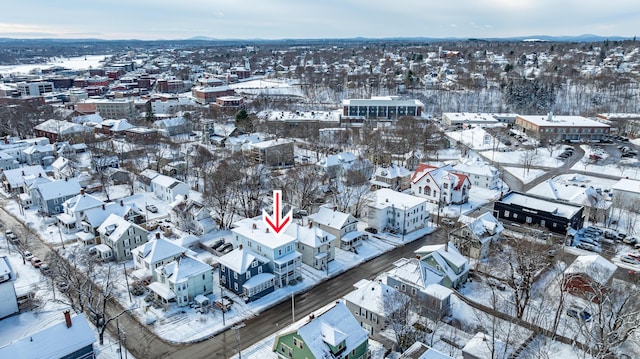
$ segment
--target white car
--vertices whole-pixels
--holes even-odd
[[[27,251],[26,251],[23,256],[26,261],[31,261],[31,260],[34,256],[31,252]]]

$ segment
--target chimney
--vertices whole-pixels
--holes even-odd
[[[25,173],[23,169],[22,174],[22,176],[25,176]]]
[[[70,317],[70,312],[71,311],[67,310],[63,312],[64,314],[66,325],[67,328],[70,328],[72,326],[71,315]]]
[[[450,242],[446,241],[448,242],[445,242],[444,248],[445,252],[448,252],[448,243]]]
[[[86,190],[82,189],[80,190],[80,194],[84,196],[85,195],[85,191]]]
[[[120,200],[120,204],[122,208],[124,206],[123,201],[124,200]]]
[[[239,244],[238,249],[242,250],[243,249],[243,245],[241,244]]]
[[[102,206],[102,210],[105,210],[105,205],[103,202]]]
[[[4,140],[5,144],[9,144],[9,136],[7,135]]]
[[[269,229],[268,226],[265,230],[265,233],[269,233]]]
[[[252,224],[252,229],[257,229],[257,224],[255,223]]]
[[[155,239],[160,239],[160,234],[161,233],[157,232],[155,234]]]
[[[337,206],[334,206],[333,209],[333,211],[337,211]]]
[[[308,226],[310,228],[312,228],[312,223],[313,222],[309,221]]]

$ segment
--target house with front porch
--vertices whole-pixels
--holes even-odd
[[[68,199],[62,204],[64,212],[56,216],[59,224],[64,228],[67,233],[82,229],[82,217],[87,210],[100,207],[106,203],[91,194],[86,194],[82,188],[80,194]]]
[[[157,269],[173,261],[188,250],[170,240],[160,237],[160,233],[157,232],[155,238],[132,250],[134,261],[134,266],[140,278],[151,277],[153,281],[159,281],[156,270]]]
[[[136,224],[128,221],[121,217],[111,213],[97,230],[101,243],[109,247],[113,253],[113,257],[117,261],[132,259],[132,250],[148,242],[148,231]]]
[[[247,301],[252,301],[262,297],[274,291],[275,287],[275,276],[271,271],[269,259],[254,252],[241,245],[240,246],[222,257],[218,258],[218,263],[220,264],[219,277],[220,284],[229,290],[242,297]]]
[[[196,297],[210,295],[213,291],[213,268],[209,265],[192,256],[183,253],[182,255],[167,264],[155,269],[157,281],[151,283],[147,287],[153,291],[156,297],[166,305],[170,302],[175,301],[179,307],[188,305],[196,299]]]
[[[324,231],[320,228],[309,223],[309,226],[303,226],[293,223],[287,229],[292,231],[295,230],[295,236],[298,240],[296,243],[296,249],[302,256],[302,262],[318,270],[328,270],[329,263],[335,259],[335,249],[337,241],[335,236]]]
[[[310,222],[324,231],[336,237],[339,247],[344,250],[351,250],[360,246],[364,240],[368,237],[366,233],[357,230],[357,225],[358,221],[353,215],[339,211],[330,205],[324,205],[319,208],[318,212],[307,216]]]
[[[93,234],[99,236],[97,230],[105,221],[112,214],[122,218],[128,221],[139,225],[145,221],[145,217],[137,207],[128,205],[126,206],[122,200],[117,203],[113,202],[103,204],[99,207],[96,207],[85,210],[81,218],[81,225],[84,232]]]
[[[275,283],[277,287],[282,287],[301,278],[301,271],[302,255],[296,251],[296,245],[297,239],[292,231],[292,225],[288,226],[287,230],[278,234],[272,231],[266,224],[261,217],[249,218],[238,221],[233,224],[231,242],[236,248],[241,245],[257,254],[267,258],[270,262],[270,267],[271,271],[275,276]]]
[[[277,333],[274,341],[273,350],[279,359],[312,359],[335,358],[363,359],[368,358],[368,336],[366,330],[362,328],[343,302],[335,302],[318,310],[301,320],[292,324]]]
[[[47,173],[41,165],[35,165],[33,166],[29,166],[6,170],[0,172],[0,180],[2,180],[2,184],[5,191],[9,193],[26,193],[28,188],[24,186],[27,179],[41,177],[47,178]]]

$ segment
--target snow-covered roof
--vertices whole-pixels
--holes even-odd
[[[512,349],[506,345],[503,341],[497,338],[493,338],[490,336],[479,331],[462,349],[462,353],[467,353],[476,358],[492,358],[494,353],[504,353],[505,358],[510,356]],[[487,345],[489,341],[490,345]]]
[[[424,106],[422,102],[416,99],[401,99],[394,96],[380,96],[376,97],[372,97],[371,99],[343,99],[343,106],[413,106],[422,107]]]
[[[269,263],[269,260],[266,258],[257,254],[249,249],[245,248],[236,248],[230,252],[218,258],[218,262],[222,265],[228,268],[234,272],[241,274],[246,272],[250,267],[252,262],[256,260],[261,264],[264,263]]]
[[[69,196],[79,194],[81,189],[81,187],[76,177],[68,180],[62,180],[46,183],[40,184],[37,188],[43,200],[50,200]]]
[[[34,144],[22,150],[23,153],[26,154],[45,153],[49,153],[54,151],[54,146],[50,144],[48,145],[40,145]]]
[[[367,331],[362,328],[343,302],[337,302],[327,309],[327,306],[311,314],[312,320],[306,319],[295,323],[281,331],[279,335],[286,334],[296,331],[305,343],[306,347],[312,354],[316,358],[333,357],[327,344],[335,346],[345,340],[345,347],[344,352],[348,353],[359,346],[368,339]]]
[[[289,144],[294,142],[293,140],[287,139],[274,139],[272,140],[265,141],[254,143],[250,143],[249,145],[250,147],[260,149],[264,149],[276,146]]]
[[[156,127],[164,127],[166,128],[171,127],[182,126],[186,124],[187,122],[185,118],[183,117],[173,117],[175,118],[171,118],[159,120],[154,121],[153,126]]]
[[[110,131],[117,132],[121,132],[135,127],[135,126],[129,123],[127,119],[121,119],[117,120],[113,119],[109,119],[102,121],[100,124],[101,127],[108,127]]]
[[[124,217],[129,211],[134,210],[133,207],[126,205],[123,206],[114,202],[111,202],[99,207],[92,208],[85,211],[83,219],[85,221],[94,228],[100,226],[109,216],[113,214],[120,217]]]
[[[0,258],[0,278],[8,278],[12,280],[16,279],[16,277],[15,273],[12,268],[8,257],[7,256],[3,256],[1,257]]]
[[[365,280],[358,282],[358,288],[343,297],[345,300],[369,311],[384,317],[387,317],[401,307],[407,304],[410,299],[403,293],[398,291],[392,287],[378,281]]]
[[[565,270],[565,274],[585,274],[603,286],[611,277],[617,268],[617,266],[599,255],[586,255],[584,256],[578,256],[570,266]]]
[[[463,267],[467,262],[464,256],[460,254],[460,253],[452,242],[447,243],[449,244],[441,244],[429,245],[423,246],[415,251],[413,252],[424,257],[430,254],[434,253],[438,253],[443,258],[455,266],[459,268]]]
[[[490,165],[480,158],[478,157],[472,157],[464,160],[460,163],[453,166],[453,171],[468,174],[476,174],[482,176],[490,177],[498,175],[498,170],[494,167]]]
[[[629,192],[633,193],[640,194],[640,181],[623,178],[611,188],[617,191]]]
[[[171,188],[175,186],[176,184],[182,182],[174,178],[164,175],[158,174],[160,175],[155,176],[151,181],[155,184],[164,188]]]
[[[98,228],[97,232],[109,238],[114,241],[116,241],[121,238],[124,233],[131,227],[137,227],[143,229],[135,224],[127,221],[123,218],[115,214],[110,214]]]
[[[24,177],[30,175],[37,177],[47,177],[46,172],[41,165],[37,165],[33,166],[30,166],[13,169],[2,171],[8,183],[14,188],[23,184],[24,182]]]
[[[274,249],[290,243],[294,243],[297,239],[291,235],[288,230],[277,234],[270,228],[267,232],[268,227],[261,217],[257,217],[255,218],[249,218],[238,221],[233,224],[234,226],[231,231],[262,245],[267,248]]]
[[[388,276],[397,278],[398,279],[413,286],[423,289],[427,287],[431,284],[437,284],[441,283],[445,274],[432,268],[425,263],[415,258],[401,258],[393,264],[397,267],[388,271]]]
[[[88,210],[89,209],[99,207],[106,202],[104,202],[91,194],[82,193],[65,201],[63,205],[70,213],[74,213]]]
[[[58,170],[58,171],[63,169],[68,165],[69,161],[69,160],[63,157],[58,157],[51,165],[54,169]]]
[[[517,115],[517,117],[540,127],[588,127],[609,128],[610,126],[606,124],[580,116],[536,115]]]
[[[317,213],[312,214],[308,216],[309,220],[313,221],[315,223],[321,224],[330,228],[340,229],[350,222],[349,220],[351,216],[350,214],[341,212],[327,207],[321,206]]]
[[[401,166],[392,165],[387,167],[378,167],[375,172],[375,177],[380,177],[389,179],[400,178],[406,177],[411,175],[411,171]]]
[[[382,209],[393,206],[396,208],[401,209],[405,206],[409,209],[420,205],[427,202],[425,199],[411,195],[398,192],[394,191],[390,189],[383,188],[378,190],[373,193],[374,197],[369,206],[376,208]]]
[[[201,261],[194,257],[187,255],[182,255],[175,260],[163,266],[160,270],[164,272],[169,282],[176,283],[186,282],[189,278],[214,270],[211,266]]]
[[[333,235],[328,233],[316,226],[302,226],[294,223],[288,227],[287,226],[286,232],[290,232],[290,234],[296,238],[302,243],[306,245],[314,248],[318,248],[325,244],[333,242],[337,237]]]
[[[275,275],[271,273],[261,273],[253,276],[243,284],[243,288],[251,289],[264,283],[268,283],[275,279]]]
[[[35,130],[39,130],[51,133],[59,134],[70,134],[79,132],[83,132],[87,130],[84,126],[74,123],[66,121],[50,119],[34,127]]]
[[[419,341],[417,341],[403,352],[399,359],[453,359],[452,357],[441,352]]]
[[[157,238],[146,243],[132,250],[133,256],[141,256],[144,262],[151,264],[162,261],[169,258],[178,256],[187,251],[186,249],[164,238]]]
[[[51,359],[64,357],[85,347],[92,345],[96,340],[94,332],[85,316],[82,313],[71,318],[71,326],[68,328],[65,321],[55,324],[39,331],[28,335],[0,348],[0,357],[4,358],[41,359]]]
[[[317,165],[321,167],[326,168],[334,166],[340,166],[346,164],[351,163],[357,160],[359,158],[351,152],[343,152],[337,154],[328,156],[328,157],[317,162]]]
[[[480,239],[486,238],[488,236],[492,236],[496,234],[501,233],[504,229],[503,225],[490,212],[486,212],[476,218],[465,217],[462,221],[465,222],[468,228],[474,235]]]
[[[555,215],[569,219],[573,217],[582,207],[580,206],[574,205],[567,203],[561,203],[548,199],[550,200],[534,197],[523,193],[511,192],[504,197],[500,202],[507,204],[512,204],[527,208],[544,211],[555,214]]]

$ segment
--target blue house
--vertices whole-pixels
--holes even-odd
[[[240,246],[217,260],[220,265],[220,284],[240,296],[244,297],[246,301],[251,301],[257,299],[274,291],[275,281],[275,276],[271,271],[269,265],[270,260]]]
[[[67,200],[80,194],[81,186],[76,178],[71,178],[73,179],[54,181],[40,184],[32,189],[31,190],[31,196],[34,202],[38,207],[40,212],[46,215],[62,213],[64,208],[63,203]]]

